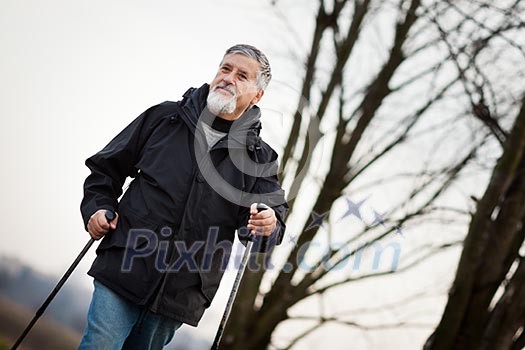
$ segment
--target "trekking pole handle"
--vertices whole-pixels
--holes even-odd
[[[257,213],[259,213],[265,210],[270,209],[268,208],[270,207],[263,203],[257,203],[256,210],[257,208]],[[254,241],[255,239],[255,235],[251,234],[251,232],[248,232],[247,239],[249,241]]]
[[[110,210],[106,210],[105,215],[105,217],[108,222],[109,223],[114,220],[116,216],[115,212],[114,212]]]

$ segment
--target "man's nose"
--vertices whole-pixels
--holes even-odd
[[[235,82],[235,80],[233,72],[231,72],[227,74],[223,77],[223,81],[224,81],[230,84],[234,84]]]

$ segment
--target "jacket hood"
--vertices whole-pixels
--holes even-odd
[[[197,130],[201,130],[202,127],[199,128],[198,124],[203,122],[211,125],[216,116],[210,112],[206,106],[206,102],[209,91],[209,85],[204,83],[201,87],[188,89],[183,96],[183,100],[180,103],[182,117],[194,135]],[[254,105],[241,115],[242,116],[234,121],[228,134],[228,139],[230,146],[235,145],[242,147],[248,147],[251,151],[255,147],[260,146],[261,140],[259,135],[262,127],[260,119],[262,114],[259,107]]]

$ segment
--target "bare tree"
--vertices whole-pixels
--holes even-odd
[[[504,145],[504,151],[497,164],[485,193],[478,203],[476,212],[472,219],[448,302],[439,326],[426,344],[426,349],[520,349],[524,347],[522,332],[525,321],[525,269],[522,256],[519,252],[525,236],[525,98],[510,135]]]
[[[452,223],[470,218],[471,193],[466,195],[462,203],[447,206],[446,197],[454,191],[454,185],[468,180],[469,172],[490,170],[495,164],[483,154],[512,142],[516,128],[507,133],[505,126],[510,124],[523,87],[510,82],[509,78],[523,73],[523,46],[513,38],[524,25],[518,16],[523,9],[520,1],[494,3],[479,1],[432,1],[427,4],[419,0],[375,1],[369,0],[319,0],[309,51],[304,56],[303,76],[289,137],[283,148],[281,162],[282,178],[287,185],[290,208],[289,217],[302,224],[288,227],[288,237],[295,242],[264,256],[252,255],[251,267],[278,263],[277,268],[247,271],[222,344],[223,349],[262,349],[272,344],[272,335],[278,326],[291,318],[288,310],[301,301],[316,297],[322,300],[328,291],[338,288],[350,288],[355,281],[396,275],[415,267],[428,258],[460,244],[462,239],[429,240],[404,252],[398,265],[400,253],[392,243],[400,239],[403,231],[435,220]],[[396,323],[368,326],[341,316],[320,311],[318,317],[293,317],[315,323],[297,334],[285,348],[290,348],[325,324],[337,323],[361,329],[374,329],[432,326],[404,320]],[[390,246],[395,263],[356,273],[336,274],[336,270],[351,259],[359,262],[365,249],[372,248],[381,251]],[[373,220],[364,220],[360,211],[364,202],[353,199],[359,193],[367,195],[384,190],[389,184],[396,188],[396,198],[383,214],[373,208]],[[337,204],[347,199],[348,215],[362,219],[360,231],[349,234],[342,226]],[[322,236],[329,242],[327,250],[320,252],[311,243]],[[505,75],[496,69],[516,59],[520,64],[508,66]],[[312,256],[314,261],[305,268],[305,256]],[[274,7],[287,7],[281,2],[273,2]],[[519,186],[508,180],[505,186]],[[490,302],[490,292],[482,300]],[[400,158],[409,159],[398,165]]]

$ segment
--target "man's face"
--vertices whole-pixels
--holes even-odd
[[[258,102],[265,92],[257,87],[257,75],[259,68],[259,64],[255,59],[239,54],[229,54],[224,57],[217,73],[210,85],[210,92],[208,98],[208,107],[211,112],[226,119],[234,120],[241,116],[248,107]]]

